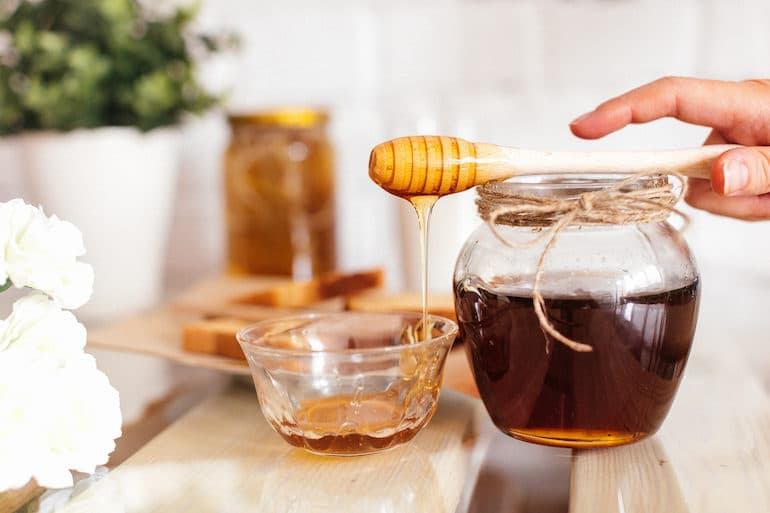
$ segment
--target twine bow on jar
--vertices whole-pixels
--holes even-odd
[[[569,226],[589,226],[639,224],[664,221],[672,214],[678,215],[683,221],[680,231],[684,231],[689,223],[689,217],[674,206],[686,193],[687,185],[684,176],[676,172],[665,173],[676,178],[680,185],[678,191],[660,171],[634,174],[608,187],[574,196],[560,198],[516,193],[500,187],[494,182],[479,187],[477,203],[479,214],[488,224],[493,234],[504,244],[512,248],[530,247],[548,239],[538,261],[532,291],[534,310],[544,333],[577,352],[589,352],[593,350],[591,345],[571,339],[558,331],[548,317],[540,287],[547,255],[555,245],[562,231]],[[496,229],[498,224],[534,228],[541,233],[523,243],[511,242]],[[641,183],[646,177],[647,183]]]

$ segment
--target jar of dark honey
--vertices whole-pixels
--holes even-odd
[[[528,216],[521,206],[521,198],[572,199],[613,186],[620,178],[603,175],[547,175],[490,184],[480,190],[479,208],[488,212],[512,211],[478,227],[466,242],[458,258],[454,278],[456,309],[460,331],[483,402],[497,427],[514,438],[548,445],[577,448],[614,446],[633,442],[656,432],[667,414],[683,374],[695,331],[699,296],[699,275],[692,255],[679,231],[667,222],[668,211],[653,217],[624,212],[623,222],[569,223],[553,235],[554,226],[565,212],[544,220],[535,207]],[[575,350],[549,333],[535,308],[539,297],[546,324],[568,339],[584,345],[588,350]],[[624,188],[625,193],[658,187],[665,177],[646,178]],[[625,210],[632,210],[637,203],[631,202]]]
[[[226,241],[228,270],[233,273],[284,275],[302,279],[333,270],[336,264],[334,206],[335,179],[332,148],[326,130],[328,116],[325,112],[311,109],[282,109],[229,116],[231,139],[224,158],[225,169]]]

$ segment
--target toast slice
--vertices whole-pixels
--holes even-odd
[[[183,347],[185,351],[197,353],[216,355],[245,360],[245,357],[236,339],[236,333],[241,329],[247,326],[251,322],[239,319],[221,318],[195,322],[185,325],[183,329]]]
[[[347,298],[346,310],[359,311],[382,312],[401,311],[422,313],[422,302],[420,293],[409,293],[387,294],[380,291],[360,293]],[[455,321],[456,319],[453,294],[431,294],[428,298],[428,313],[445,317]]]
[[[265,290],[237,297],[232,301],[238,304],[294,308],[300,308],[307,307],[324,300],[340,296],[346,296],[359,293],[368,289],[381,288],[384,283],[384,272],[381,268],[352,273],[328,273],[304,282],[292,282],[274,286]]]

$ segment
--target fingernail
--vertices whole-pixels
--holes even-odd
[[[589,117],[589,115],[593,112],[589,112],[587,113],[586,113],[573,120],[570,124],[571,125],[573,125],[578,124],[584,120]]]
[[[736,158],[728,159],[723,163],[724,191],[724,195],[731,195],[739,192],[747,186],[749,178],[749,170],[744,160]]]

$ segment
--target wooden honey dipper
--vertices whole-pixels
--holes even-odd
[[[562,152],[529,150],[483,143],[474,143],[458,138],[443,136],[411,136],[398,138],[377,145],[371,152],[369,164],[369,175],[379,186],[397,196],[444,195],[463,191],[474,186],[497,180],[502,180],[520,175],[559,173],[602,173],[625,174],[654,171],[676,171],[685,176],[708,179],[713,161],[721,154],[738,145],[712,145],[688,149],[660,151],[610,152]]]

